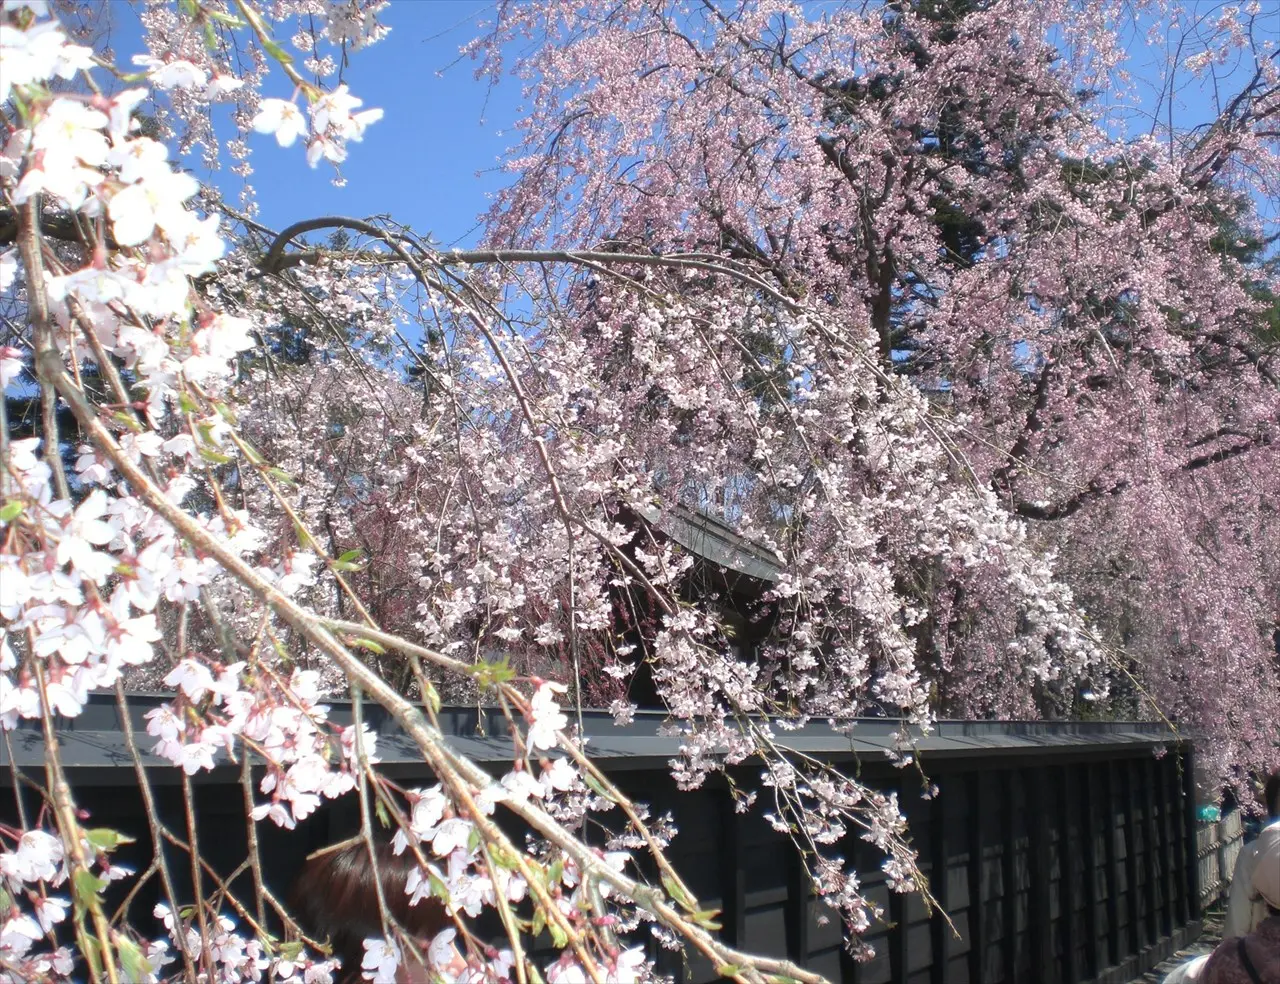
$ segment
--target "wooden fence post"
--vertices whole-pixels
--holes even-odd
[[[1190,746],[1186,746],[1183,755],[1184,760],[1182,773],[1184,834],[1186,865],[1185,874],[1188,896],[1188,913],[1190,920],[1200,920],[1202,916],[1199,856],[1197,834],[1196,799],[1194,772],[1194,753]]]

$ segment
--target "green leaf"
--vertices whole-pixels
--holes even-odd
[[[661,881],[663,886],[674,901],[687,910],[692,911],[692,906],[691,902],[681,886],[673,879],[669,876],[663,875]]]
[[[125,972],[125,979],[139,981],[148,979],[151,974],[151,969],[140,948],[131,940],[126,937],[118,936],[115,943],[120,963]]]
[[[532,934],[535,938],[546,928],[546,916],[544,910],[539,906],[535,911],[533,917]]]
[[[424,700],[430,710],[434,714],[438,714],[441,708],[442,704],[440,696],[433,684],[429,681],[425,681],[425,690],[423,694]]]
[[[226,464],[233,460],[230,456],[202,447],[199,451],[200,456],[205,460],[217,464]]]
[[[281,944],[279,948],[279,954],[282,959],[289,961],[293,961],[298,959],[302,955],[304,947],[302,941],[292,941]]]
[[[599,796],[612,802],[613,798],[605,788],[599,781],[599,780],[589,773],[584,773],[583,778],[586,785]]]
[[[379,799],[375,805],[375,813],[377,818],[384,828],[390,828],[391,824],[391,818],[383,801]]]
[[[282,65],[291,65],[294,59],[276,42],[270,39],[263,38],[262,43],[264,48],[276,61]]]
[[[553,942],[557,949],[562,949],[566,947],[568,943],[568,937],[564,929],[557,923],[553,923],[548,926]]]
[[[315,542],[312,537],[300,524],[295,522],[295,531],[300,547],[304,550],[310,550],[315,548]]]
[[[745,968],[735,964],[723,964],[716,967],[716,973],[723,977],[730,978],[738,976],[743,973]]]
[[[76,869],[72,881],[74,902],[77,909],[81,911],[92,907],[99,901],[98,893],[108,885],[107,881],[94,875],[85,869]]]
[[[377,654],[385,654],[385,647],[373,640],[358,637],[351,640],[351,645],[368,650]]]
[[[134,839],[109,828],[95,828],[84,831],[85,837],[96,850],[103,852],[109,852],[113,851],[122,844],[134,843]]]
[[[493,687],[511,680],[515,678],[517,674],[510,666],[508,657],[504,656],[501,660],[496,662],[483,661],[471,667],[470,671],[476,679],[479,686],[483,688]]]
[[[25,505],[21,500],[13,500],[0,507],[0,522],[11,523],[23,512]]]
[[[722,927],[717,918],[720,914],[720,910],[716,909],[709,909],[707,910],[701,910],[692,914],[691,918],[694,923],[702,927],[711,931],[719,931]]]
[[[191,399],[189,395],[182,392],[179,396],[179,405],[183,412],[190,413],[199,413],[200,409],[197,403]]]
[[[489,858],[496,867],[509,871],[514,871],[519,866],[514,853],[509,851],[499,844],[494,844],[489,851]]]
[[[292,476],[287,472],[277,467],[272,467],[267,470],[267,475],[279,482],[290,485],[296,484]]]
[[[240,29],[248,26],[247,22],[233,15],[223,12],[210,9],[205,11],[206,15],[209,19],[232,29]]]
[[[129,430],[133,432],[141,432],[143,428],[134,416],[123,411],[115,411],[112,415],[112,420]]]
[[[103,976],[103,970],[101,956],[99,951],[100,945],[97,938],[85,932],[83,935],[84,949],[83,955],[90,966],[91,972],[91,979],[98,980]]]
[[[363,549],[357,548],[345,552],[331,563],[334,568],[341,571],[357,571],[362,570],[368,565]]]

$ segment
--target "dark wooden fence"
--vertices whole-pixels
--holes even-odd
[[[851,769],[872,786],[898,793],[924,872],[943,911],[928,912],[920,896],[889,892],[876,849],[852,836],[836,853],[855,862],[867,893],[885,912],[865,938],[877,951],[871,961],[857,964],[843,950],[841,926],[812,896],[796,852],[764,820],[760,808],[737,814],[723,779],[691,792],[677,792],[665,768],[679,741],[659,734],[660,716],[642,714],[629,729],[615,729],[605,715],[589,715],[586,724],[595,754],[617,784],[657,815],[669,812],[679,830],[670,857],[705,907],[721,908],[726,939],[744,949],[789,957],[837,982],[907,984],[1128,982],[1198,935],[1201,906],[1190,744],[1174,745],[1166,729],[1146,724],[944,722],[919,744],[921,764],[939,794],[925,800],[916,769],[895,769],[886,755],[894,722],[863,720],[849,737],[815,726],[786,735],[790,747]],[[92,825],[115,827],[139,839],[120,859],[142,871],[152,855],[139,793],[114,703],[103,700],[59,731],[64,760],[81,805],[92,812]],[[194,780],[200,849],[224,878],[245,860],[245,809],[238,768],[224,765]],[[258,824],[267,883],[282,895],[306,853],[352,833],[355,805],[350,797],[318,812],[291,834]],[[444,721],[458,748],[497,769],[510,758],[509,740],[478,737],[476,711],[447,710]],[[409,783],[431,781],[405,737],[374,708],[367,715],[380,729],[379,750],[386,772]],[[181,794],[176,769],[150,768],[160,817],[185,836]],[[41,772],[44,743],[37,729],[20,729],[11,735],[15,766]],[[690,984],[718,979],[706,962],[685,963],[652,941],[661,969]],[[171,853],[179,894],[191,891],[185,857]],[[135,720],[158,698],[137,697],[129,707]],[[141,893],[135,908],[145,915],[157,898],[151,889]],[[0,819],[13,823],[13,799],[0,799]],[[751,789],[759,775],[743,769],[732,778]],[[503,734],[502,721],[491,715],[484,733]],[[240,871],[234,887],[248,890],[248,872]],[[350,710],[335,702],[334,719],[349,717]]]

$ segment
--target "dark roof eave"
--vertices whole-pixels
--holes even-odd
[[[932,761],[992,756],[1107,754],[1124,749],[1155,752],[1176,743],[1177,737],[1165,726],[1152,722],[1043,722],[943,721],[928,735],[915,734],[911,749]],[[609,770],[659,767],[680,755],[681,735],[663,733],[671,722],[661,713],[639,712],[630,727],[616,728],[608,712],[583,712],[590,753]],[[134,762],[120,725],[118,709],[111,694],[94,695],[83,716],[63,722],[58,731],[64,765],[84,781],[101,770],[133,770]],[[888,761],[902,722],[886,719],[862,719],[844,733],[819,723],[792,730],[774,727],[774,742],[784,749],[826,761]],[[490,708],[486,713],[486,737],[478,733],[476,708],[443,707],[439,716],[449,744],[478,763],[499,765],[512,760],[513,748],[500,713]],[[380,707],[367,707],[365,717],[378,732],[378,753],[384,768],[411,771],[422,764],[415,744]],[[22,769],[44,768],[44,737],[38,726],[16,728],[0,746],[0,767],[9,767],[11,746],[15,765]],[[145,731],[141,715],[168,698],[165,694],[131,695],[129,705],[144,766],[179,774],[168,762],[149,753],[154,741]],[[350,701],[328,700],[331,721],[348,724],[352,717]]]
[[[683,506],[677,506],[663,510],[651,505],[641,505],[635,510],[647,521],[695,555],[719,566],[773,585],[780,581],[783,569],[781,560],[766,547],[736,533],[726,524],[712,517]]]

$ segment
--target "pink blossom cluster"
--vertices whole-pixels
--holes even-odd
[[[704,914],[667,871],[662,899],[632,882],[630,859],[647,850],[659,866],[673,826],[606,788],[574,726],[574,709],[595,702],[627,722],[649,686],[682,746],[671,772],[684,789],[731,765],[759,768],[760,786],[737,796],[805,850],[815,888],[856,938],[879,916],[847,858],[861,840],[876,846],[894,890],[921,888],[899,800],[786,750],[787,731],[817,720],[848,730],[864,712],[902,717],[896,761],[914,762],[913,740],[940,715],[1161,714],[1208,732],[1218,771],[1266,766],[1280,723],[1280,688],[1270,638],[1280,610],[1280,405],[1273,357],[1260,327],[1280,283],[1249,251],[1269,235],[1263,200],[1278,184],[1274,59],[1254,50],[1249,8],[1227,12],[1187,71],[1211,71],[1226,51],[1258,59],[1256,86],[1199,137],[1116,137],[1107,109],[1078,95],[1089,87],[1122,95],[1114,5],[997,0],[949,25],[921,10],[760,0],[677,12],[642,1],[502,4],[492,32],[470,49],[494,77],[518,36],[529,108],[486,234],[497,252],[440,253],[393,221],[333,220],[345,237],[318,249],[277,238],[173,163],[199,143],[212,165],[224,148],[246,176],[251,131],[337,165],[379,116],[338,80],[339,57],[382,37],[381,0],[148,3],[141,14],[145,45],[120,89],[89,85],[101,54],[35,2],[4,2],[0,201],[18,231],[0,255],[0,297],[22,312],[0,350],[0,385],[32,398],[35,435],[0,434],[0,726],[54,729],[103,689],[161,685],[174,696],[147,716],[145,748],[190,777],[231,762],[261,769],[247,823],[291,828],[342,795],[395,826],[394,849],[417,860],[409,901],[439,899],[453,924],[430,941],[388,931],[367,941],[361,973],[380,980],[411,959],[456,982],[512,979],[524,938],[549,930],[562,956],[536,969],[548,982],[651,979],[638,931],[680,947]],[[108,924],[101,893],[121,872],[66,804],[1,834],[0,871],[13,906],[0,930],[0,957],[18,978],[79,974],[66,933],[142,978],[328,981],[333,963],[254,924],[252,905],[167,898],[157,940]],[[441,700],[501,702],[515,748],[510,769],[494,779],[447,747],[432,716]],[[378,731],[332,720],[327,696],[382,702],[437,773],[438,785],[404,790],[377,773]],[[670,534],[672,516],[706,524],[767,572],[748,599]],[[605,852],[578,837],[589,817],[629,806]],[[478,941],[469,927],[487,909],[511,921],[509,949]],[[539,831],[527,846],[504,840],[499,809]],[[212,113],[230,101],[236,136],[220,142]],[[54,439],[68,411],[80,433]],[[64,919],[72,890],[86,919]]]
[[[338,961],[324,959],[300,949],[288,956],[271,956],[260,940],[237,931],[236,920],[220,915],[204,935],[189,921],[175,915],[167,905],[159,903],[152,913],[168,933],[168,940],[153,941],[148,947],[147,962],[153,973],[144,984],[154,984],[163,979],[161,973],[164,966],[172,963],[178,958],[168,953],[170,943],[192,961],[202,961],[212,965],[216,979],[236,984],[266,979],[292,982],[296,984],[332,984]]]
[[[599,241],[620,252],[704,255],[753,278],[750,298],[716,290],[699,270],[668,277],[645,265],[626,269],[657,298],[578,282],[578,332],[558,331],[595,367],[538,409],[551,427],[573,420],[605,442],[610,421],[653,421],[639,433],[627,425],[617,460],[644,462],[644,476],[783,555],[786,570],[774,593],[788,614],[786,638],[767,641],[760,667],[720,666],[716,686],[749,708],[763,693],[784,695],[783,706],[826,717],[874,701],[917,715],[1160,714],[1205,735],[1220,775],[1273,768],[1280,699],[1275,659],[1279,399],[1274,357],[1275,265],[1250,249],[1274,240],[1277,149],[1275,33],[1262,6],[1146,8],[1157,42],[1190,53],[1192,71],[1236,64],[1241,97],[1197,130],[1146,119],[1127,76],[1148,52],[1140,40],[1127,47],[1119,4],[997,2],[956,18],[932,7],[890,12],[875,4],[822,9],[782,0],[681,13],[643,3],[588,4],[567,15],[554,3],[506,7],[470,49],[495,80],[510,66],[527,87],[530,108],[507,164],[513,180],[489,211],[490,243],[499,248],[578,248]],[[708,711],[707,692],[687,685],[712,626],[678,626],[655,656],[670,699],[691,719]],[[526,57],[510,62],[514,38],[536,38]],[[810,298],[807,324],[782,315]],[[719,744],[711,739],[688,746],[701,761]]]

